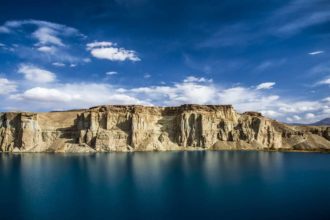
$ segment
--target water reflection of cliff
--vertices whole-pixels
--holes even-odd
[[[120,153],[76,155],[44,154],[0,155],[1,183],[2,189],[10,186],[4,184],[12,183],[16,188],[11,194],[10,204],[17,208],[22,215],[36,216],[41,218],[53,214],[73,211],[77,205],[80,211],[74,211],[72,217],[82,216],[92,218],[93,209],[101,211],[116,210],[116,215],[124,215],[128,210],[133,213],[139,212],[153,214],[161,212],[179,212],[182,204],[194,202],[199,203],[207,203],[204,198],[213,199],[226,198],[229,190],[233,190],[243,185],[248,187],[252,184],[270,181],[281,177],[283,166],[283,153],[251,152],[212,152],[199,151],[195,152],[145,153]],[[163,209],[165,203],[167,208]],[[76,200],[76,204],[71,202]]]

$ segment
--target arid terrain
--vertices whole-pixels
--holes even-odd
[[[231,105],[184,105],[176,107],[151,107],[135,105],[123,106],[99,106],[88,109],[57,112],[38,113],[18,112],[0,113],[0,151],[5,152],[106,152],[115,151],[119,152],[138,151],[198,150],[208,149],[215,150],[274,150],[297,151],[330,151],[330,126],[292,126],[267,118],[256,112],[237,113]]]

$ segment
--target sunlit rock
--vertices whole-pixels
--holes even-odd
[[[5,152],[102,152],[119,151],[123,152],[134,151],[198,150],[210,149],[217,150],[292,150],[325,151],[330,150],[330,127],[324,126],[290,126],[265,117],[256,112],[237,113],[231,105],[184,105],[177,107],[154,107],[133,105],[131,106],[99,106],[88,109],[59,112],[37,113],[16,112],[2,113],[0,117],[0,151]]]

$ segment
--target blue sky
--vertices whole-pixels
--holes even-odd
[[[330,116],[330,2],[326,0],[252,0],[248,1],[236,0],[225,1],[135,0],[98,0],[88,1],[64,0],[55,1],[2,0],[0,10],[0,105],[0,111],[41,111],[83,108],[104,104],[139,104],[168,106],[186,103],[209,104],[232,104],[239,112],[250,111],[260,111],[265,115],[285,122],[309,122]]]

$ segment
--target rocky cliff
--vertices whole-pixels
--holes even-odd
[[[265,117],[258,113],[250,112],[239,114],[229,105],[184,105],[177,107],[150,107],[133,105],[135,106],[99,106],[88,109],[59,112],[38,113],[14,112],[0,114],[0,151],[5,152],[98,152],[121,151],[164,151],[169,150],[220,149],[272,150],[296,150],[319,151],[330,151],[330,126],[290,126]]]

